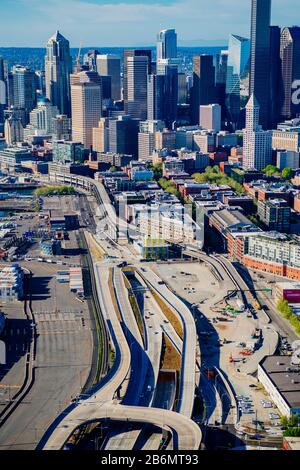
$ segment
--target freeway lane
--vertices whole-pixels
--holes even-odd
[[[190,418],[192,415],[196,382],[196,353],[197,339],[195,321],[190,311],[184,303],[176,296],[171,292],[165,284],[160,284],[161,280],[157,275],[148,269],[143,272],[144,278],[151,286],[176,313],[180,318],[182,322],[184,330],[181,373],[179,401],[179,410],[181,414]]]
[[[76,411],[73,415],[56,427],[51,439],[48,440],[44,447],[44,450],[54,450],[61,449],[72,433],[82,424],[96,422],[103,420],[121,421],[153,424],[161,428],[172,432],[174,440],[176,441],[178,450],[198,450],[201,442],[201,430],[193,421],[177,413],[167,410],[163,410],[154,408],[134,407],[125,406],[117,404],[115,405],[111,403],[102,405],[98,402],[83,401],[76,407]]]

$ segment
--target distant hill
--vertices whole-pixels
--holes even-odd
[[[179,47],[219,47],[223,49],[228,47],[226,45],[228,41],[224,39],[210,40],[199,39],[196,39],[192,40],[183,40],[179,41]]]
[[[27,66],[35,70],[42,70],[44,67],[46,48],[20,48],[16,47],[2,48],[0,46],[0,55],[8,62],[8,66],[11,67],[15,64]],[[184,56],[190,64],[192,60],[193,55],[198,54],[210,54],[214,55],[218,53],[227,46],[219,45],[225,42],[219,41],[212,41],[195,40],[191,41],[182,41],[179,46],[178,51],[178,56]],[[147,48],[153,50],[153,59],[155,59],[156,48],[153,46],[135,47],[130,46],[126,47],[94,47],[83,48],[81,52],[81,58],[88,50],[97,49],[102,54],[110,53],[119,54],[122,59],[124,49],[140,49]],[[78,52],[78,48],[71,48],[71,54],[75,63]],[[210,44],[216,42],[216,45]]]

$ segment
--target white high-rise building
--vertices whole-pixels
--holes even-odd
[[[52,133],[53,129],[52,120],[59,114],[57,106],[51,105],[50,101],[46,98],[47,99],[42,99],[38,101],[37,107],[30,113],[30,125],[36,129],[42,131],[46,134]]]
[[[260,106],[253,93],[247,104],[246,109],[246,127],[243,131],[243,164],[245,168],[255,168],[258,170],[263,170],[268,165],[272,163],[272,131],[263,131],[261,126],[259,124],[259,120]]]
[[[155,136],[157,131],[162,131],[166,125],[163,121],[155,120],[149,120],[140,122],[140,125],[138,137],[138,156],[140,161],[146,161],[150,159],[155,148]]]
[[[219,132],[221,129],[221,106],[218,104],[211,104],[207,105],[201,105],[200,108],[200,126],[204,129],[212,131]]]

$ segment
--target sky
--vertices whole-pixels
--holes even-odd
[[[250,10],[251,0],[90,0],[0,0],[0,47],[44,47],[49,37],[58,29],[70,41],[71,47],[78,47],[81,41],[84,47],[96,46],[100,47],[115,46],[147,46],[155,43],[157,33],[160,29],[173,28],[177,29],[179,45],[226,45],[230,33],[242,35],[249,38],[250,24]],[[272,24],[284,26],[300,25],[300,17],[299,0],[273,0]]]

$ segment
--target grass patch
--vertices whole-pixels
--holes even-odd
[[[142,316],[139,308],[134,294],[132,294],[128,293],[128,295],[129,301],[133,311],[141,336],[143,340],[144,343],[145,341],[145,336],[144,325],[142,320]]]
[[[109,273],[109,277],[108,284],[110,292],[113,305],[118,318],[121,323],[121,315],[118,306],[117,302],[113,285],[113,272],[112,268],[110,268]]]
[[[96,262],[97,262],[102,260],[104,255],[104,251],[100,248],[99,244],[95,241],[94,237],[88,232],[86,232],[86,234],[88,239],[88,243],[91,255],[92,255],[92,259]]]
[[[298,335],[300,335],[300,321],[297,315],[293,314],[293,309],[289,305],[288,301],[282,298],[278,301],[277,306],[278,309],[285,319],[287,319]]]
[[[110,367],[111,369],[115,361],[116,355],[115,350],[114,350],[110,348],[109,355],[110,363]]]
[[[154,298],[162,311],[168,320],[172,325],[180,338],[183,339],[183,328],[181,322],[174,313],[171,309],[161,298],[155,291],[151,289],[151,292]]]
[[[181,367],[181,356],[175,348],[169,339],[166,335],[163,335],[162,349],[161,364],[161,369],[164,370],[174,370],[179,372]]]
[[[76,192],[72,186],[45,186],[47,187],[37,188],[34,193],[37,196],[43,196],[62,195],[72,195]]]

